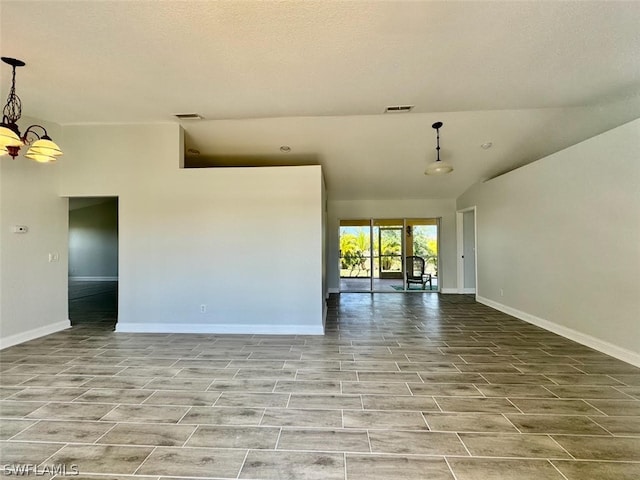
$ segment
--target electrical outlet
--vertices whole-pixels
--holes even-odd
[[[500,295],[501,297],[504,296],[504,292],[503,289],[500,289]]]
[[[206,313],[207,309],[207,305],[206,304],[202,304],[201,306],[200,304],[200,312],[202,313]]]
[[[48,259],[50,263],[53,262],[58,262],[59,260],[59,253],[49,253],[48,255]]]

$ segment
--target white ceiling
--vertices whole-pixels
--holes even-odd
[[[183,123],[187,133],[187,147],[200,150],[199,163],[224,161],[230,164],[319,163],[324,167],[330,198],[454,198],[474,183],[532,161],[640,116],[640,2],[583,2],[535,1],[528,2],[334,1],[127,1],[0,1],[1,55],[21,58],[28,65],[18,71],[17,92],[23,100],[23,114],[63,124],[161,122],[174,121],[171,114],[197,112],[207,120]],[[456,170],[446,177],[424,177],[424,168],[435,156],[434,121],[445,122],[441,132],[442,159],[452,162]],[[382,114],[386,105],[415,104],[411,114]],[[2,98],[8,91],[10,69],[2,64]],[[280,145],[291,145],[291,154],[280,153]],[[481,150],[480,144],[493,141],[493,149]]]

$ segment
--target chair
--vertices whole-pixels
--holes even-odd
[[[412,283],[420,284],[423,290],[428,282],[431,291],[432,287],[432,278],[431,274],[425,272],[426,263],[423,257],[416,256],[407,256],[405,263],[405,276],[407,289],[409,289]]]

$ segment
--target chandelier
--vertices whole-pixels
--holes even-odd
[[[0,125],[0,156],[7,154],[16,159],[22,146],[30,146],[24,156],[41,163],[55,162],[58,156],[62,155],[62,151],[52,140],[48,135],[46,129],[40,125],[30,125],[22,135],[17,124],[21,116],[21,101],[15,91],[15,85],[16,67],[21,67],[25,65],[23,61],[7,57],[1,57],[2,61],[12,67],[12,84],[7,100],[2,112],[2,121]]]

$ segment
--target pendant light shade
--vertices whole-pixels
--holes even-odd
[[[56,157],[42,154],[35,153],[31,153],[28,151],[24,156],[39,163],[51,163],[56,161]]]
[[[453,171],[453,167],[449,163],[439,160],[433,162],[426,167],[425,174],[428,175],[438,175],[445,174],[449,173]]]
[[[40,154],[55,157],[62,155],[62,151],[60,149],[57,144],[56,144],[47,137],[42,138],[32,143],[26,154]]]
[[[21,147],[23,144],[20,138],[14,131],[9,128],[0,125],[0,147]]]
[[[62,152],[58,146],[46,136],[43,136],[42,138],[33,142],[25,155],[25,157],[36,161],[40,163],[46,163],[55,162],[58,156],[62,155]]]
[[[453,171],[453,167],[448,163],[440,160],[439,155],[440,150],[439,139],[439,129],[443,126],[443,122],[436,122],[431,126],[436,130],[437,136],[437,146],[436,148],[437,156],[436,160],[428,165],[425,171],[425,175],[440,175],[449,173]]]

